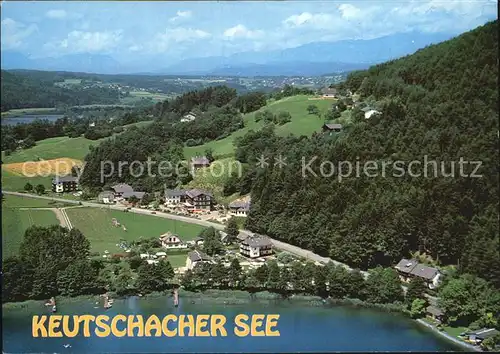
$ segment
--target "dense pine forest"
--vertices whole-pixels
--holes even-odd
[[[412,55],[351,74],[342,86],[367,97],[385,102],[381,115],[366,120],[358,109],[354,111],[354,123],[342,134],[335,136],[316,136],[312,138],[276,138],[272,132],[263,132],[240,142],[239,149],[247,162],[263,153],[270,157],[284,155],[288,164],[285,168],[271,167],[257,171],[252,190],[252,209],[246,225],[250,229],[331,257],[357,267],[368,268],[380,264],[389,265],[414,252],[427,255],[430,260],[442,264],[458,264],[461,271],[471,273],[500,285],[499,229],[498,224],[498,51],[498,20],[443,43],[425,48]],[[316,172],[321,161],[332,161],[336,166],[339,161],[401,161],[424,160],[425,154],[429,160],[444,161],[447,174],[453,161],[457,162],[455,177],[369,177],[365,176],[346,178],[339,182],[336,176],[301,178],[301,159],[317,156]],[[460,158],[466,161],[483,161],[479,172],[483,178],[461,177],[457,171]]]

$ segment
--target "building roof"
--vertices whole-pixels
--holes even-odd
[[[320,91],[324,94],[335,94],[337,93],[337,89],[333,88],[324,88]]]
[[[361,109],[363,112],[373,111],[371,110],[376,111],[378,112],[376,109],[370,106],[367,106]]]
[[[249,212],[251,203],[250,200],[244,201],[246,200],[237,200],[230,203],[229,203],[228,207],[231,209],[242,209]]]
[[[500,333],[499,331],[493,328],[484,328],[482,329],[477,331],[465,333],[469,336],[474,336],[477,338],[481,339],[485,340],[484,339],[492,337]]]
[[[395,267],[398,271],[409,274],[418,263],[418,261],[414,259],[409,259],[411,260],[405,259],[403,258]]]
[[[122,193],[129,192],[133,192],[133,188],[129,185],[127,184],[122,183],[115,185],[111,187],[116,193]]]
[[[432,280],[438,273],[439,275],[439,270],[435,268],[431,267],[422,264],[418,264],[411,270],[410,274],[419,277],[429,280]]]
[[[426,312],[433,315],[437,317],[445,315],[444,314],[444,312],[436,306],[430,305],[426,308]]]
[[[247,244],[251,247],[264,247],[271,246],[273,245],[271,241],[268,237],[261,235],[255,234],[244,239],[243,244]]]
[[[188,255],[189,259],[193,262],[200,261],[210,261],[211,259],[211,257],[210,257],[204,253],[198,250],[194,250],[194,251],[188,253]]]
[[[342,129],[342,125],[340,124],[326,123],[325,122],[324,127],[330,130],[333,130]]]
[[[181,238],[177,235],[172,233],[170,231],[161,235],[160,235],[159,239],[168,243],[182,243],[182,242]],[[169,242],[166,240],[171,237],[175,237],[180,241]]]
[[[111,191],[104,191],[99,193],[98,198],[114,198],[114,193]]]
[[[122,193],[123,198],[129,198],[133,196],[137,197],[138,199],[142,199],[145,194],[145,192],[131,191],[127,191]]]
[[[237,239],[240,241],[244,241],[248,236],[249,235],[240,232],[237,236]]]
[[[188,196],[191,198],[195,198],[201,195],[206,195],[212,197],[212,194],[206,191],[199,189],[190,189],[192,190],[188,190],[185,192],[187,196]]]
[[[165,190],[166,197],[173,197],[182,196],[186,194],[186,190],[178,190],[173,189],[169,189]]]
[[[191,159],[191,163],[197,165],[209,165],[210,163],[210,162],[206,156],[201,156],[203,157],[192,157]]]
[[[78,177],[76,177],[69,175],[65,175],[67,176],[59,176],[55,177],[52,181],[54,183],[74,182],[78,182]]]

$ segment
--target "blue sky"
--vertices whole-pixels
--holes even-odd
[[[106,54],[125,62],[142,58],[168,57],[173,60],[182,58],[224,55],[253,50],[264,51],[288,48],[319,41],[333,41],[347,39],[369,39],[391,34],[410,31],[429,32],[461,33],[497,18],[497,3],[493,0],[445,1],[431,0],[400,1],[388,0],[382,2],[368,1],[337,1],[221,2],[83,2],[44,1],[16,2],[2,1],[1,24],[1,49],[16,51],[32,57],[55,57],[67,54],[82,53]]]

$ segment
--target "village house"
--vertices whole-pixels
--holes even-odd
[[[211,210],[214,202],[212,194],[208,192],[198,189],[192,189],[186,191],[186,202],[188,207],[194,211],[201,210]]]
[[[180,122],[190,122],[195,120],[196,119],[196,115],[192,112],[189,112],[189,113],[185,115],[181,118]]]
[[[208,158],[205,156],[201,156],[196,157],[192,157],[191,160],[191,166],[193,169],[197,169],[210,166],[210,162]]]
[[[77,177],[69,176],[56,176],[52,181],[52,191],[57,193],[72,192],[77,190],[78,188],[78,179]]]
[[[254,235],[246,237],[240,244],[240,253],[245,256],[251,258],[257,258],[270,255],[274,252],[272,251],[273,245],[269,238],[258,234],[254,234]]]
[[[499,331],[493,328],[484,328],[477,331],[463,333],[465,334],[461,337],[465,337],[467,341],[471,342],[477,345],[482,343],[485,339],[493,337],[497,335],[500,335]]]
[[[187,259],[186,262],[186,269],[191,270],[197,265],[202,263],[205,262],[209,262],[213,259],[204,253],[198,250],[194,250],[194,251],[188,253]]]
[[[337,96],[337,90],[334,88],[323,88],[321,91],[323,99],[324,98],[336,98]]]
[[[162,234],[159,238],[162,247],[166,249],[184,249],[188,248],[188,245],[182,241],[179,237],[179,236],[175,235],[170,232],[166,232],[168,233]]]
[[[251,204],[250,200],[245,200],[241,201],[241,200],[231,202],[228,206],[229,210],[229,215],[235,216],[246,217],[248,214],[250,210],[250,204]]]
[[[436,268],[431,267],[421,264],[415,259],[408,260],[403,258],[395,267],[399,274],[402,281],[409,282],[413,277],[417,277],[422,278],[430,289],[434,289],[438,287],[440,281],[441,275],[440,271]]]
[[[429,304],[426,309],[426,314],[430,317],[436,321],[440,323],[443,322],[445,314],[444,313],[439,307],[435,298],[428,298]]]
[[[368,119],[375,114],[381,114],[381,112],[369,106],[361,109],[364,113],[365,120],[366,119]]]
[[[134,191],[134,190],[131,186],[127,184],[122,183],[112,186],[111,188],[114,192],[114,198],[117,199],[122,199],[127,200],[134,196],[138,199],[140,200],[144,197],[145,193],[146,192]]]
[[[113,204],[115,201],[115,197],[113,192],[109,191],[104,191],[98,194],[98,200],[100,203],[109,204]]]
[[[165,204],[168,205],[176,205],[185,202],[186,196],[186,191],[184,190],[172,190],[166,189],[165,192]]]
[[[322,131],[325,133],[339,132],[342,130],[342,126],[341,124],[325,123],[322,128]]]

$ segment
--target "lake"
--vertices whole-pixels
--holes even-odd
[[[13,117],[2,117],[1,120],[1,125],[13,125],[30,123],[36,120],[37,119],[43,120],[47,120],[51,122],[55,122],[56,120],[64,117],[64,115],[53,114],[45,115],[39,114],[41,115],[24,115]]]
[[[142,314],[145,318],[154,314],[161,318],[168,314],[224,314],[227,319],[227,337],[151,337],[117,338],[112,336],[104,338],[79,336],[72,338],[33,338],[31,331],[32,314],[49,314],[42,301],[38,307],[27,309],[3,309],[3,351],[10,353],[43,352],[48,353],[86,353],[109,352],[118,353],[141,352],[232,352],[353,351],[462,351],[458,347],[401,315],[382,312],[376,310],[327,305],[311,306],[304,302],[293,302],[280,300],[270,301],[257,300],[234,305],[225,305],[218,303],[192,303],[190,298],[180,298],[179,308],[173,308],[172,298],[162,297],[148,299],[133,297],[123,300],[116,300],[112,309],[104,310],[101,303],[97,309],[94,300],[79,300],[72,304],[58,304],[58,314],[105,314],[111,316],[118,314]],[[281,335],[277,337],[237,337],[232,332],[234,316],[241,313],[249,314],[280,314],[277,328]],[[65,343],[72,346],[65,348]]]

